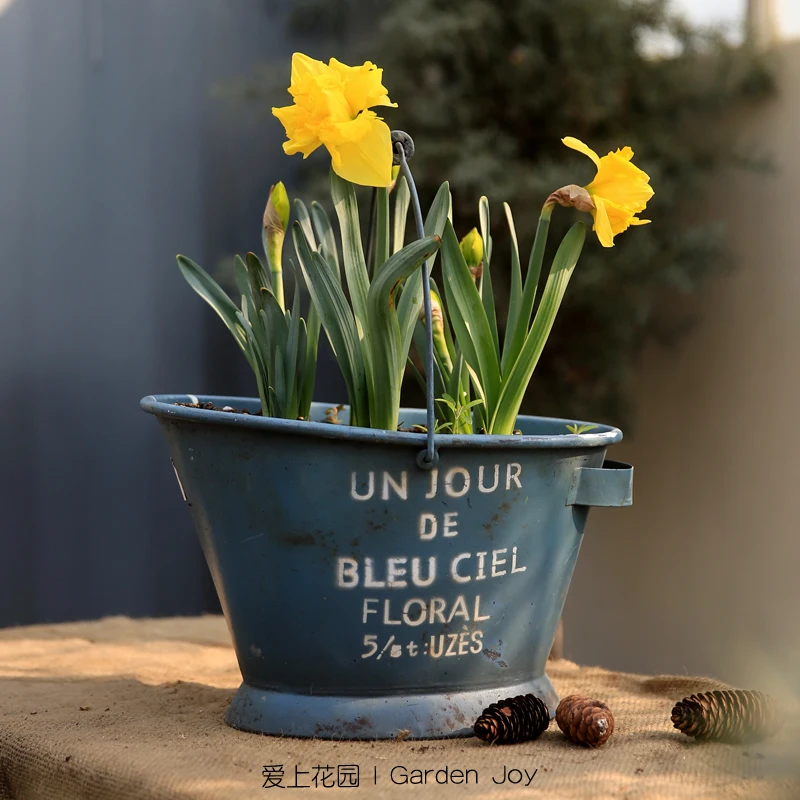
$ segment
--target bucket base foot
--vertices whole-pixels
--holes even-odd
[[[362,697],[298,694],[264,690],[242,683],[225,715],[225,722],[236,729],[263,734],[309,738],[356,740],[407,738],[423,739],[473,736],[474,721],[489,704],[510,697],[531,692],[543,699],[554,716],[559,699],[548,677],[544,675],[526,682],[487,689],[421,694],[393,695]]]

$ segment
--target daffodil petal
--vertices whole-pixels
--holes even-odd
[[[312,76],[324,74],[330,68],[323,62],[309,57],[301,53],[297,52],[292,55],[291,82],[293,84],[307,76]]]
[[[635,217],[632,212],[628,209],[615,203],[608,198],[603,198],[603,202],[608,219],[614,236],[625,231],[630,225],[634,224]]]
[[[277,117],[284,126],[288,139],[283,145],[284,152],[290,155],[300,152],[306,157],[319,147],[322,143],[313,129],[306,124],[306,116],[301,108],[295,105],[271,109],[273,114]]]
[[[627,161],[631,161],[633,157],[634,153],[630,146],[626,146],[612,153],[622,158]],[[610,152],[609,155],[613,155]]]
[[[626,209],[632,213],[638,213],[644,209],[648,201],[654,194],[653,190],[649,185],[649,176],[643,171],[634,165],[627,159],[616,153],[610,153],[601,159],[597,174],[594,179],[586,188],[593,196],[598,195]]]
[[[613,240],[614,236],[605,205],[604,201],[600,197],[595,197],[595,209],[593,213],[594,221],[593,230],[596,232],[598,239],[603,247],[610,247],[614,246]]]
[[[340,88],[327,88],[320,91],[320,97],[324,99],[325,104],[327,108],[327,120],[335,122],[346,122],[352,120],[353,116],[349,103]]]
[[[396,107],[397,104],[390,101],[387,90],[382,84],[382,78],[383,70],[367,60],[361,67],[351,67],[340,62],[333,57],[330,61],[330,68],[339,75],[342,82],[342,92],[349,104],[353,117],[363,110],[375,106],[387,106]]]
[[[600,159],[596,152],[590,148],[585,144],[576,138],[570,136],[562,138],[562,143],[568,147],[582,153],[590,158],[599,169],[600,166]]]
[[[339,130],[336,137],[323,142],[331,153],[333,170],[341,177],[353,183],[366,186],[385,187],[392,182],[392,146],[389,126],[370,112],[364,112],[356,120],[338,126]]]

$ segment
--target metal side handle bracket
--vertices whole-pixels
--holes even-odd
[[[580,467],[576,471],[568,495],[566,505],[594,506],[599,507],[620,507],[631,506],[633,501],[633,466],[622,462],[606,460],[601,468]]]

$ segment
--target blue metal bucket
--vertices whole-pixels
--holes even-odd
[[[190,510],[222,604],[244,680],[227,713],[226,721],[235,728],[269,734],[345,739],[392,738],[402,730],[421,738],[471,735],[473,722],[489,702],[530,691],[543,698],[553,714],[559,700],[544,670],[578,554],[589,506],[622,506],[631,504],[632,466],[604,461],[606,448],[623,437],[618,429],[600,425],[581,436],[567,432],[567,420],[521,416],[517,423],[522,436],[436,435],[438,462],[434,470],[420,469],[416,462],[426,434],[381,431],[324,423],[327,404],[314,403],[312,421],[293,421],[175,406],[195,400],[183,394],[144,398],[142,408],[160,418],[181,488]],[[258,412],[258,400],[228,397],[199,397],[200,402]],[[403,426],[425,423],[425,410],[402,410]]]

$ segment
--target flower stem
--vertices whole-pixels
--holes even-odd
[[[435,462],[434,443],[435,410],[434,405],[434,354],[430,279],[428,261],[422,265],[423,292],[423,300],[426,330],[426,403],[427,449],[424,459],[424,464],[431,468]],[[409,186],[418,239],[424,238],[424,226],[419,199],[415,183],[407,162],[403,145],[398,143],[395,147],[400,159],[400,168]]]

